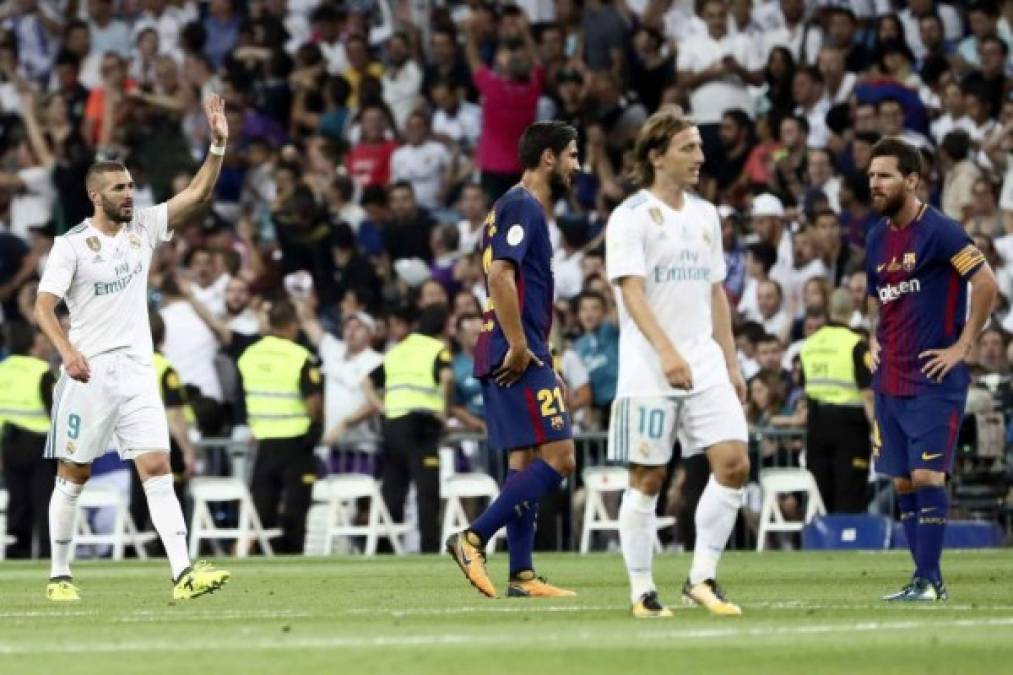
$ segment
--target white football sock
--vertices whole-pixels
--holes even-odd
[[[176,580],[179,576],[190,564],[187,543],[187,531],[181,507],[173,489],[173,481],[171,473],[149,478],[143,484],[151,520],[164,546],[171,568],[172,579]]]
[[[71,576],[69,565],[69,560],[73,535],[74,519],[77,501],[84,485],[73,483],[57,476],[49,507],[49,526],[51,549],[51,578],[65,576]]]
[[[724,486],[718,483],[712,473],[696,508],[695,517],[696,539],[693,560],[689,576],[690,583],[694,585],[708,579],[716,579],[716,567],[736,522],[736,518],[743,501],[743,489]]]
[[[629,576],[631,588],[631,603],[636,603],[644,593],[656,590],[652,575],[653,546],[656,533],[656,517],[655,513],[658,497],[645,494],[633,488],[628,488],[624,494],[619,511],[619,530],[622,552]]]

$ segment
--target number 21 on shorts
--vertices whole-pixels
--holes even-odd
[[[544,417],[549,417],[566,412],[566,409],[561,389],[559,386],[552,389],[542,389],[537,392],[536,397],[540,405],[540,414]]]

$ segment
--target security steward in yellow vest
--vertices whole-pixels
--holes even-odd
[[[815,478],[828,513],[865,513],[868,502],[867,487],[871,448],[870,437],[873,404],[871,362],[867,344],[862,337],[847,327],[854,308],[850,292],[839,288],[830,298],[830,323],[816,331],[805,340],[800,353],[808,407],[807,430],[807,466]]]
[[[411,483],[416,485],[417,507],[422,552],[438,552],[440,548],[440,532],[439,511],[440,506],[438,441],[444,425],[447,407],[453,387],[452,360],[443,336],[448,318],[447,308],[442,305],[431,305],[422,310],[416,331],[410,333],[386,354],[383,363],[369,375],[371,386],[383,390],[383,404],[381,482],[383,498],[394,522],[404,521],[405,500]],[[410,312],[399,309],[391,323],[410,323]]]
[[[56,378],[48,361],[52,348],[47,338],[24,322],[13,322],[5,325],[4,340],[10,355],[0,363],[0,442],[4,478],[9,498],[7,514],[7,533],[17,538],[5,553],[12,558],[30,558],[33,552],[33,534],[37,554],[41,557],[49,557],[48,506],[54,486],[56,467],[55,460],[43,459],[43,452],[50,425],[50,415]]]
[[[282,300],[272,304],[267,314],[268,334],[262,337],[233,334],[231,349],[243,348],[237,362],[242,382],[248,424],[258,446],[251,488],[254,504],[265,528],[280,526],[283,533],[276,551],[301,554],[304,546],[306,517],[311,501],[312,488],[317,476],[317,462],[313,450],[321,434],[322,406],[322,380],[316,357],[296,341],[299,334],[299,325],[295,308],[289,300]]]
[[[160,352],[165,338],[165,323],[158,313],[152,312],[148,318],[154,347],[153,364],[160,394],[165,408],[170,438],[170,465],[173,476],[174,491],[181,504],[185,504],[185,490],[188,479],[194,475],[197,451],[188,434],[188,426],[193,417],[188,405],[182,383],[178,373],[167,358]],[[132,473],[131,500],[131,515],[137,527],[142,531],[151,529],[146,497],[141,480],[135,468]]]

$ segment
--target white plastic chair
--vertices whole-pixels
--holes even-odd
[[[591,533],[597,531],[619,531],[619,518],[612,518],[603,499],[606,494],[625,491],[628,487],[629,481],[628,469],[624,467],[608,466],[584,468],[582,475],[586,496],[580,551],[583,555],[590,550]],[[674,526],[676,518],[668,516],[657,517],[657,530],[661,530]],[[660,539],[656,533],[654,549],[658,552],[662,550]]]
[[[369,556],[376,554],[379,537],[388,537],[395,554],[404,555],[404,547],[401,538],[411,528],[393,521],[381,494],[378,481],[368,474],[337,474],[318,481],[314,488],[314,496],[326,501],[327,507],[324,529],[323,555],[331,555],[334,551],[334,538],[364,536],[366,540],[363,553]],[[361,499],[368,499],[368,516],[366,525],[356,525],[357,502]]]
[[[442,528],[441,541],[445,541],[451,535],[467,528],[471,524],[461,500],[467,498],[487,498],[490,503],[500,495],[496,481],[489,474],[474,472],[466,473],[455,473],[443,478],[441,485],[441,498],[445,500]],[[494,535],[486,544],[486,554],[491,555],[495,550],[497,540],[505,537],[505,527]]]
[[[189,552],[191,559],[197,559],[201,540],[236,539],[236,556],[242,558],[248,555],[251,540],[256,538],[264,555],[273,556],[274,552],[269,540],[274,537],[280,536],[282,532],[280,528],[265,529],[257,512],[246,484],[240,478],[218,477],[199,477],[191,480],[189,486],[194,505],[189,542]],[[239,502],[238,525],[233,528],[221,528],[217,527],[208,504],[219,502]],[[216,554],[222,554],[216,550]]]
[[[815,479],[806,468],[779,468],[760,471],[759,481],[763,494],[763,500],[760,514],[757,547],[757,551],[764,551],[766,544],[767,534],[774,532],[799,532],[815,517],[826,513]],[[806,493],[806,508],[803,520],[799,521],[786,520],[778,502],[779,495],[792,493]]]
[[[16,542],[16,538],[7,534],[7,511],[9,499],[9,495],[6,489],[0,489],[0,560],[5,559],[6,553],[6,547]]]
[[[109,485],[87,483],[78,498],[74,518],[74,535],[70,551],[72,560],[75,556],[79,546],[112,546],[112,560],[123,560],[126,546],[133,546],[138,559],[147,559],[147,553],[144,547],[146,543],[157,538],[157,534],[152,532],[139,533],[130,513],[127,500],[120,491]],[[111,532],[95,532],[88,519],[88,509],[110,508],[114,510],[113,525]]]

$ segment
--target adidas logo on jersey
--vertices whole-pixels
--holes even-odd
[[[888,284],[877,288],[878,298],[883,305],[898,299],[905,294],[921,292],[920,281],[917,279],[903,281],[898,284]]]

